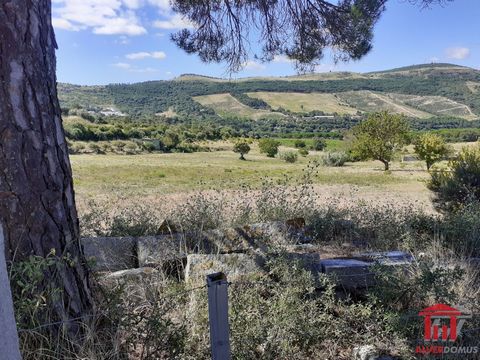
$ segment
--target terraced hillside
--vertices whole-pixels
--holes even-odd
[[[193,99],[202,105],[213,109],[220,117],[233,116],[243,117],[255,120],[266,117],[273,117],[282,118],[285,116],[280,113],[275,113],[265,110],[255,109],[243,104],[230,94],[228,93],[221,93],[223,94],[218,94],[199,96],[193,97]]]
[[[248,96],[260,99],[264,101],[274,109],[283,108],[292,112],[303,113],[319,110],[330,114],[334,113],[343,114],[356,114],[358,110],[343,102],[336,94],[322,93],[304,93],[282,92],[248,92]]]

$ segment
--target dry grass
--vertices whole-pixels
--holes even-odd
[[[296,163],[290,164],[276,158],[269,158],[259,153],[257,147],[253,145],[253,150],[246,157],[248,161],[240,161],[237,154],[227,150],[205,153],[180,154],[104,155],[71,155],[77,201],[80,204],[92,198],[102,198],[147,199],[162,202],[174,202],[187,198],[193,192],[201,190],[221,190],[249,192],[259,188],[264,179],[282,180],[286,177],[295,179],[299,177],[307,166],[322,154],[314,151],[308,157],[300,157]],[[418,199],[427,204],[429,195],[423,181],[429,177],[423,169],[424,165],[419,162],[405,164],[393,163],[391,174],[385,174],[379,162],[348,163],[343,168],[319,167],[313,179],[314,186],[323,194],[339,197],[339,202],[348,202],[351,196],[381,201],[386,198],[393,198],[395,203],[403,203]],[[221,148],[232,146],[226,143]],[[289,149],[282,146],[281,151]]]

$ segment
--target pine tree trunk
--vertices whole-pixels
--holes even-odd
[[[45,275],[45,286],[54,286],[62,291],[62,296],[50,309],[58,320],[67,322],[70,332],[74,332],[79,328],[73,320],[87,314],[92,308],[88,277],[79,239],[79,227],[75,204],[71,170],[61,118],[56,86],[56,62],[55,55],[56,43],[51,22],[51,0],[3,0],[0,4],[0,215],[6,238],[6,256],[9,261],[21,261],[30,255],[45,256],[53,249],[59,258],[69,257],[72,261],[62,261],[58,267]]]

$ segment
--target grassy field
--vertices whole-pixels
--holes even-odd
[[[304,93],[282,92],[252,92],[247,94],[251,97],[258,98],[268,103],[272,108],[277,109],[281,107],[292,112],[303,113],[319,110],[329,114],[333,113],[344,114],[355,114],[358,110],[341,101],[335,94],[319,93]]]
[[[199,96],[193,98],[194,100],[207,107],[211,108],[220,116],[236,116],[254,119],[258,119],[266,116],[273,117],[277,117],[281,118],[285,116],[279,113],[275,113],[265,110],[254,109],[241,103],[228,93],[224,94],[218,94]]]
[[[199,190],[210,191],[239,191],[247,196],[250,191],[255,192],[266,179],[282,181],[288,179],[287,184],[293,184],[304,175],[304,170],[320,157],[321,153],[312,151],[307,157],[302,157],[294,164],[287,163],[278,158],[268,158],[260,153],[254,144],[252,151],[246,156],[247,161],[238,160],[238,155],[222,146],[223,150],[211,152],[133,155],[71,155],[77,200],[80,206],[91,199],[100,199],[109,201],[113,204],[120,198],[127,204],[134,200],[162,204],[170,202],[174,203],[185,200],[191,193]],[[429,176],[423,169],[424,165],[419,162],[404,164],[397,162],[393,164],[391,173],[385,174],[382,170],[383,165],[379,162],[369,161],[365,162],[349,163],[339,168],[319,166],[314,171],[313,180],[314,186],[322,198],[336,199],[339,203],[349,203],[356,200],[363,200],[383,202],[387,201],[402,205],[420,202],[423,208],[429,208],[429,194],[424,182]],[[296,151],[291,148],[283,147],[279,151]]]

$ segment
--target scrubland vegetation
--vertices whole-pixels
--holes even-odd
[[[423,335],[423,326],[416,315],[419,310],[433,303],[442,302],[465,306],[473,312],[480,311],[479,270],[469,264],[468,258],[480,255],[480,209],[477,185],[467,182],[473,177],[478,180],[478,171],[470,165],[478,164],[480,150],[474,145],[447,166],[454,171],[426,172],[420,162],[403,166],[394,159],[391,174],[386,174],[373,162],[354,163],[346,167],[329,167],[336,161],[328,160],[326,166],[301,156],[293,165],[260,153],[255,148],[243,162],[231,151],[189,154],[161,154],[126,156],[110,155],[77,155],[72,157],[78,197],[82,235],[87,236],[134,236],[155,235],[166,218],[184,233],[192,234],[191,247],[197,234],[208,229],[218,229],[270,221],[281,221],[298,217],[304,218],[313,235],[313,242],[330,254],[345,256],[359,251],[376,250],[403,250],[413,254],[416,260],[402,271],[395,272],[380,266],[375,268],[377,284],[364,293],[341,295],[333,278],[314,279],[311,273],[287,260],[272,242],[267,275],[261,278],[247,277],[229,286],[232,353],[235,359],[351,359],[352,348],[357,345],[375,344],[381,353],[403,359],[413,359],[414,344]],[[178,282],[176,275],[161,272],[134,283],[96,284],[97,311],[86,325],[88,336],[79,353],[88,359],[206,359],[210,357],[209,348],[206,291],[197,284]],[[30,299],[25,296],[35,284],[43,268],[56,265],[48,258],[35,258],[12,269],[12,280],[15,290],[19,324],[25,358],[68,357],[76,345],[48,337],[41,326],[49,320],[41,309],[51,296],[55,296],[55,289],[48,289]],[[380,192],[383,187],[393,196],[389,199],[354,198],[349,195],[341,203],[333,194],[341,179],[351,187],[361,177],[365,182],[356,191]],[[426,185],[433,190],[440,213],[403,198],[396,185],[412,186],[413,198],[430,194]],[[319,183],[328,175],[332,197],[325,197]],[[167,181],[176,186],[163,198],[157,196]],[[452,189],[471,189],[469,197],[453,196]],[[461,338],[466,343],[476,340],[479,334],[473,330]],[[469,321],[469,329],[479,328],[478,318]],[[222,172],[226,175],[224,185],[215,177]],[[187,189],[191,191],[184,196],[177,195]],[[232,186],[232,177],[238,180],[237,186]],[[195,185],[193,179],[206,182]],[[338,155],[321,155],[331,159]],[[233,172],[224,172],[231,166]]]

